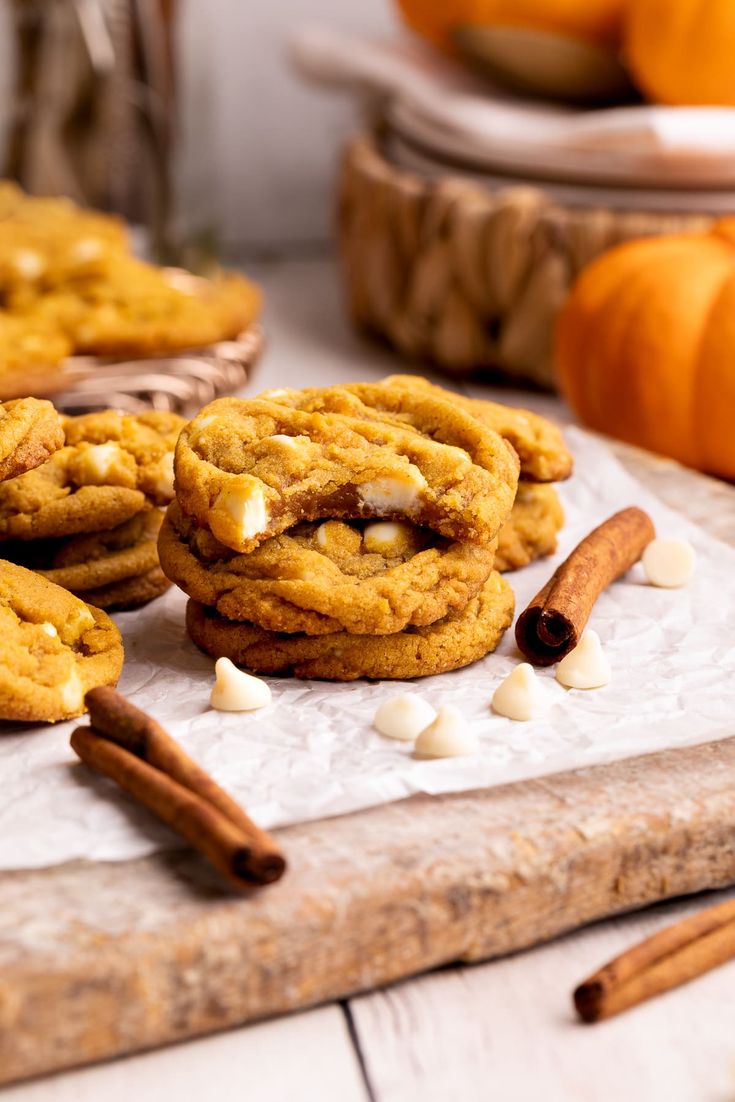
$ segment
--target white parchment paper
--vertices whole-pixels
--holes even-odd
[[[214,777],[242,801],[256,820],[268,827],[345,813],[422,792],[441,793],[493,785],[735,734],[735,552],[673,512],[630,477],[602,444],[577,429],[567,434],[576,458],[576,475],[560,489],[568,517],[557,556],[510,576],[520,612],[574,545],[595,525],[618,509],[636,503],[651,513],[659,534],[684,536],[694,543],[698,558],[695,579],[683,590],[662,590],[646,585],[640,565],[604,594],[595,607],[590,625],[599,632],[614,670],[611,685],[593,692],[565,691],[554,681],[553,670],[541,672],[555,703],[547,721],[520,724],[492,715],[488,706],[494,688],[519,660],[511,629],[496,652],[468,669],[413,682],[331,684],[272,678],[274,701],[267,709],[247,715],[218,713],[207,706],[214,664],[188,641],[183,624],[185,598],[175,590],[141,611],[116,617],[125,635],[126,663],[120,688],[133,702],[152,713]],[[111,785],[77,762],[67,743],[74,723],[38,728],[0,726],[1,801],[0,806],[0,869],[39,867],[74,859],[123,860],[177,843],[173,835]],[[421,693],[434,704],[455,703],[481,737],[479,756],[424,762],[413,758],[410,746],[383,738],[370,727],[376,707],[386,696],[408,690]]]

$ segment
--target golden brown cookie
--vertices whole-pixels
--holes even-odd
[[[45,542],[40,556],[33,543],[13,544],[13,560],[27,548],[31,553],[27,559],[20,559],[23,564],[33,568],[54,583],[60,585],[98,607],[138,607],[164,592],[171,585],[160,570],[156,540],[163,520],[159,509],[148,508],[112,530]]]
[[[224,397],[210,404],[182,431],[175,455],[177,497],[182,508],[228,547],[243,552],[303,521],[324,517],[352,519],[382,517],[407,519],[452,539],[482,543],[492,540],[509,514],[517,486],[518,458],[502,438],[450,401],[432,394],[412,394],[404,388],[365,384],[302,392],[284,391],[249,400]]]
[[[509,518],[499,534],[497,551],[495,559],[495,569],[502,572],[517,570],[540,558],[554,553],[557,546],[557,536],[564,523],[564,513],[556,491],[548,485],[520,482],[515,502]]]
[[[55,325],[42,318],[27,318],[6,314],[0,311],[0,396],[4,399],[20,398],[32,393],[48,394],[64,389],[65,380],[58,364],[73,351],[71,342]]]
[[[520,409],[489,401],[469,398],[434,385],[421,376],[405,375],[392,375],[383,380],[386,385],[406,387],[416,392],[441,394],[483,421],[486,425],[508,440],[520,457],[521,477],[524,481],[547,482],[560,481],[569,477],[573,467],[573,458],[566,445],[560,429],[545,418],[528,410]]]
[[[173,503],[169,508],[159,539],[160,562],[167,576],[195,600],[214,607],[227,619],[251,621],[271,631],[323,634],[344,630],[359,634],[384,635],[401,631],[408,625],[427,625],[466,605],[486,581],[493,568],[494,546],[451,542],[427,530],[401,521],[344,521],[306,522],[266,541],[249,554],[239,554],[223,546]]]
[[[11,563],[0,561],[0,636],[3,641],[0,651],[0,719],[53,722],[83,714],[84,694],[92,687],[117,683],[123,664],[123,647],[119,631],[105,613],[89,606],[65,590],[32,572]]]
[[[42,464],[64,444],[64,434],[60,417],[50,402],[29,397],[10,401],[0,404],[0,482],[15,477]]]
[[[138,415],[125,415],[110,410],[62,419],[67,443],[40,467],[0,484],[0,539],[37,540],[111,529],[139,513],[147,504],[166,505],[173,495],[172,450],[183,420],[175,414],[150,412]]]
[[[292,674],[296,677],[343,681],[359,679],[407,679],[442,673],[468,665],[495,649],[513,619],[514,601],[512,590],[498,573],[493,572],[479,593],[464,608],[429,626],[409,628],[390,636],[353,635],[343,632],[317,636],[277,634],[252,625],[225,620],[213,610],[192,600],[187,604],[187,628],[194,643],[213,657],[227,656],[238,665],[260,674]]]

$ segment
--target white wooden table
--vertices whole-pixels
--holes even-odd
[[[487,1102],[536,1102],[735,1102],[735,962],[621,1017],[593,1027],[577,1024],[571,1009],[571,990],[580,979],[613,955],[663,925],[735,892],[709,894],[603,923],[518,956],[474,967],[452,967],[358,998],[163,1050],[6,1089],[1,1102],[154,1102],[175,1098],[176,1102],[352,1102],[359,1099],[380,1102]],[[343,319],[332,266],[324,260],[291,260],[249,267],[267,289],[269,349],[249,391],[280,385],[326,384],[340,380],[377,377],[402,367],[390,353],[366,345],[353,337]],[[525,395],[517,399],[544,412],[561,413],[553,398]]]

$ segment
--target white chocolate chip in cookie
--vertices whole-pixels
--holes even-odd
[[[78,712],[82,709],[84,700],[84,690],[77,669],[73,667],[66,682],[59,687],[60,696],[65,710],[73,713]]]
[[[123,458],[123,453],[119,445],[113,442],[92,445],[80,454],[77,469],[77,476],[83,483],[92,485],[103,484],[111,476],[113,469]]]
[[[377,731],[384,736],[401,741],[413,741],[437,717],[434,708],[420,696],[413,694],[402,694],[383,701],[375,713],[373,724]]]
[[[225,657],[220,657],[215,664],[216,681],[211,693],[210,705],[217,710],[237,712],[255,710],[269,705],[272,700],[271,690],[267,683],[241,670]]]
[[[81,238],[72,245],[70,252],[72,257],[76,262],[83,263],[87,263],[98,259],[102,256],[104,249],[103,243],[99,238]]]
[[[18,249],[13,253],[11,261],[13,267],[17,274],[23,278],[32,281],[38,280],[45,270],[46,265],[42,255],[30,249]]]
[[[366,506],[379,514],[397,512],[409,512],[418,506],[421,494],[428,484],[418,468],[411,466],[406,472],[373,480],[359,486],[360,501]]]
[[[546,690],[541,683],[532,666],[528,663],[521,663],[504,679],[494,692],[491,707],[497,714],[515,721],[528,721],[545,717],[549,710],[549,702]]]
[[[399,552],[410,544],[412,530],[410,525],[399,521],[379,521],[366,525],[363,531],[363,546],[367,552],[388,555]]]
[[[299,445],[293,437],[285,434],[275,434],[267,439],[280,444],[292,450],[298,450]]]
[[[480,748],[478,737],[469,726],[467,721],[458,709],[449,704],[439,709],[435,719],[418,735],[414,750],[417,757],[440,758],[471,755],[478,752]]]
[[[258,397],[265,400],[272,400],[282,398],[288,395],[291,391],[285,388],[277,388],[264,391]]]
[[[612,676],[610,664],[604,653],[598,634],[592,630],[587,630],[576,647],[561,660],[556,671],[556,680],[567,688],[584,689],[600,688],[608,684]]]
[[[39,626],[44,633],[50,637],[57,637],[58,635],[57,630],[53,624],[49,622],[42,622]]]
[[[693,575],[696,555],[692,546],[687,540],[676,538],[656,538],[646,548],[642,557],[643,566],[649,581],[654,586],[666,588],[678,588],[687,584]]]
[[[227,543],[227,536],[230,529],[234,524],[239,541],[244,542],[264,532],[267,527],[268,515],[264,494],[260,486],[250,481],[235,483],[222,491],[216,501],[212,515],[211,527],[214,535],[219,537],[220,531],[225,535],[223,542]],[[224,514],[225,522],[221,523],[218,518],[218,514]]]
[[[154,493],[161,498],[173,498],[174,494],[174,454],[171,452],[163,456],[157,465],[154,477],[151,486]]]

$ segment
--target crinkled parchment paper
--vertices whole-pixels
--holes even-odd
[[[183,625],[184,597],[175,590],[141,611],[117,616],[125,637],[127,659],[120,688],[139,706],[151,712],[215,778],[230,790],[265,827],[342,814],[420,792],[439,793],[489,786],[653,751],[721,738],[735,733],[735,553],[663,505],[625,472],[603,445],[576,429],[568,433],[576,458],[576,474],[561,490],[568,517],[557,556],[511,576],[519,612],[573,547],[592,527],[620,508],[636,503],[650,512],[660,534],[686,536],[699,554],[695,578],[687,588],[671,592],[646,585],[640,566],[601,596],[590,622],[599,633],[613,666],[613,683],[597,692],[565,691],[554,681],[553,670],[540,672],[555,701],[549,719],[520,725],[491,714],[488,706],[494,688],[519,660],[510,630],[496,653],[468,669],[415,682],[333,684],[273,679],[274,704],[252,715],[218,713],[207,707],[214,665],[187,640]],[[72,723],[40,728],[0,727],[0,764],[3,782],[0,809],[0,869],[39,867],[78,858],[122,861],[175,843],[174,836],[110,784],[77,762],[68,745]],[[456,703],[481,737],[482,753],[470,758],[424,761],[413,759],[410,746],[381,738],[370,725],[379,701],[407,689],[420,692],[435,705]]]

